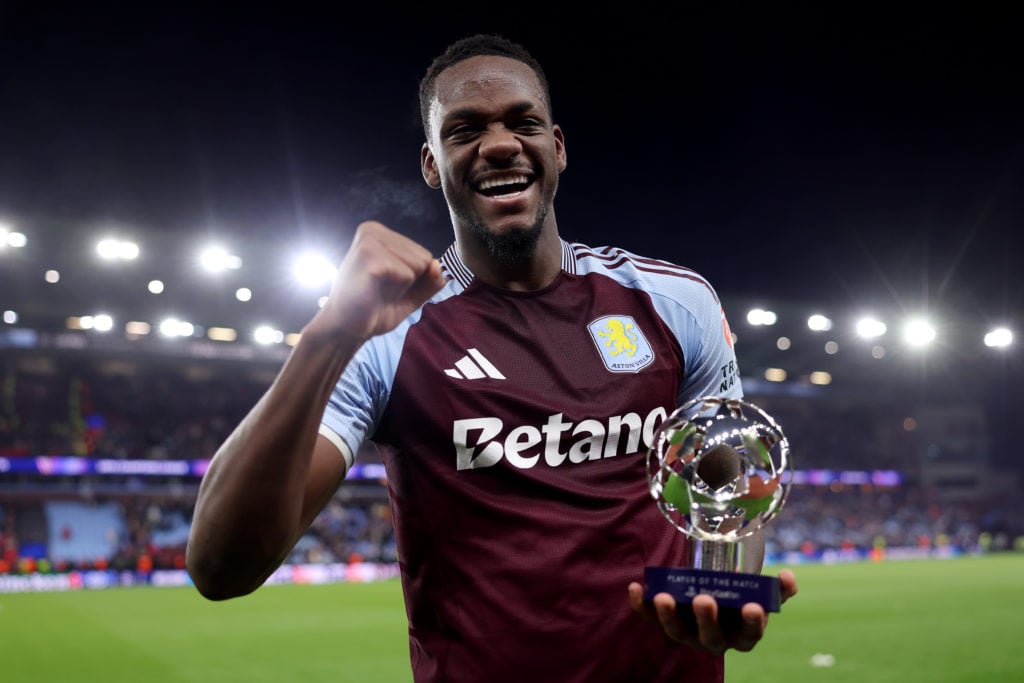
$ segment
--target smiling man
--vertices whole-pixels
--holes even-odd
[[[683,609],[665,593],[645,604],[640,585],[645,565],[685,565],[688,541],[668,525],[647,492],[644,456],[657,427],[678,404],[702,395],[742,396],[736,361],[724,313],[712,286],[694,270],[611,247],[595,248],[561,239],[553,207],[560,173],[567,168],[565,136],[553,120],[546,76],[523,47],[497,36],[478,35],[457,42],[431,64],[419,87],[424,134],[420,165],[427,185],[441,189],[450,210],[455,242],[438,258],[396,231],[371,220],[360,225],[325,305],[310,322],[271,388],[219,449],[201,486],[188,551],[188,566],[199,592],[215,601],[252,592],[274,571],[337,488],[365,440],[373,440],[385,457],[407,609],[414,681],[569,682],[722,681],[725,649],[751,650],[764,634],[768,617],[759,605],[747,605],[731,626],[721,619],[713,597],[702,596]],[[781,573],[784,600],[797,591],[789,571]]]

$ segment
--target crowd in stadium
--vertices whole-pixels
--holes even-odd
[[[266,387],[265,379],[220,368],[215,372],[136,367],[114,373],[100,371],[97,366],[51,361],[27,371],[11,362],[2,368],[0,404],[0,458],[14,459],[42,455],[151,460],[207,459]],[[198,481],[195,477],[58,477],[0,472],[0,573],[92,567],[126,569],[183,568],[185,543]],[[1007,528],[1006,517],[985,501],[952,502],[913,486],[842,485],[793,487],[783,513],[767,527],[768,554],[801,553],[811,558],[829,550],[875,550],[896,547],[954,548],[966,552],[1009,545],[1019,529]],[[800,467],[851,469],[910,469],[913,465],[910,443],[898,435],[888,438],[877,424],[884,414],[876,405],[852,411],[848,404],[830,414],[827,406],[767,398],[759,403],[785,424],[790,442],[799,446]],[[295,563],[397,561],[390,511],[381,481],[345,484],[296,547],[288,561]],[[96,555],[58,554],[63,542],[75,541],[75,535],[96,535]],[[100,529],[76,528],[85,510],[110,509],[108,520]],[[55,528],[55,499],[73,507],[67,519]],[[359,454],[361,460],[374,462],[377,454],[369,447]],[[34,517],[48,520],[34,525],[25,520]]]

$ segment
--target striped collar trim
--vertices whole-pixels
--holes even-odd
[[[439,259],[444,273],[449,278],[456,281],[464,288],[468,287],[475,276],[462,259],[456,244],[452,243]],[[563,271],[575,275],[577,271],[577,256],[570,243],[560,238],[561,250],[561,267]]]

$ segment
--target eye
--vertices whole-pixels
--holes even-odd
[[[517,122],[514,127],[517,131],[526,133],[537,132],[541,132],[546,129],[544,122],[538,119],[532,118],[526,118]]]
[[[470,141],[479,135],[480,127],[467,124],[461,124],[453,127],[447,131],[446,138],[450,141],[456,143],[461,143]]]

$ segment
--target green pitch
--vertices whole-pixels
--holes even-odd
[[[341,584],[325,586],[268,586],[245,598],[219,603],[206,602],[191,588],[133,588],[65,593],[0,595],[0,678],[6,683],[178,683],[191,682],[410,683],[402,592],[396,580],[374,584]],[[1024,554],[978,558],[796,567],[801,593],[774,615],[766,638],[753,652],[727,654],[726,678],[729,683],[812,682],[846,683],[1007,681],[1024,679],[1024,618]]]

